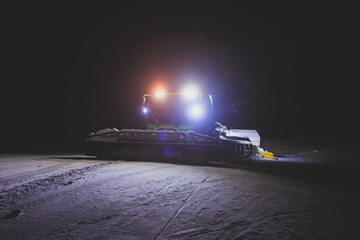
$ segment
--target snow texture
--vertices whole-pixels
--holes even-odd
[[[359,191],[347,191],[341,188],[324,185],[317,181],[308,181],[271,171],[263,171],[265,165],[262,161],[250,160],[239,163],[215,163],[204,166],[154,162],[106,161],[78,155],[1,155],[0,160],[0,239],[359,239],[360,217]],[[299,161],[306,161],[306,157],[293,156],[286,158],[282,157],[275,163],[281,165],[281,161],[290,161],[295,158]],[[315,160],[317,154],[306,154]],[[306,176],[306,172],[300,173]]]

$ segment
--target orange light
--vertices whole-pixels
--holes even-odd
[[[163,90],[159,89],[155,94],[155,96],[161,97],[165,96],[165,92],[164,94]]]
[[[153,77],[153,82],[150,86],[149,91],[153,96],[162,95],[164,95],[161,93],[165,93],[165,96],[168,88],[167,78],[168,77],[160,75],[162,76],[158,76],[154,78]]]

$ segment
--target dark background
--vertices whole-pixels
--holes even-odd
[[[238,4],[237,1],[210,3],[206,1],[175,1],[167,3],[131,1],[127,4],[112,4],[61,2],[16,3],[2,6],[2,56],[3,60],[1,86],[1,143],[0,152],[49,151],[64,151],[81,148],[82,141],[88,133],[107,127],[128,128],[139,128],[139,107],[144,93],[149,92],[154,82],[161,80],[172,90],[177,90],[181,83],[189,81],[195,82],[205,91],[213,95],[219,121],[231,128],[256,128],[264,138],[325,139],[343,143],[358,141],[358,64],[358,18],[355,6],[324,3],[293,4],[285,3],[268,3]]]

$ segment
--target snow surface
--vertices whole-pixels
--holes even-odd
[[[238,163],[215,163],[204,166],[154,162],[109,161],[77,155],[0,155],[0,239],[360,239],[360,210],[359,191],[327,184],[310,177],[324,172],[306,172],[309,168],[284,167],[282,163],[299,162],[310,162],[315,159],[335,154],[330,151],[323,151],[320,155],[316,152],[282,157],[277,161],[260,161],[250,160]],[[298,174],[304,178],[296,178]],[[344,185],[350,184],[345,180]]]

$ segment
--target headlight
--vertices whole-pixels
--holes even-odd
[[[155,94],[156,97],[159,98],[163,98],[165,96],[165,92],[161,90],[158,90]]]
[[[188,86],[184,88],[181,92],[186,100],[192,100],[196,98],[198,95],[199,97],[199,91],[197,87],[193,86]]]
[[[142,113],[145,115],[147,115],[149,111],[149,108],[145,107],[142,107]]]
[[[199,120],[205,117],[205,110],[203,106],[199,104],[195,104],[197,105],[190,106],[190,108],[188,110],[188,114],[189,118],[196,120]]]

